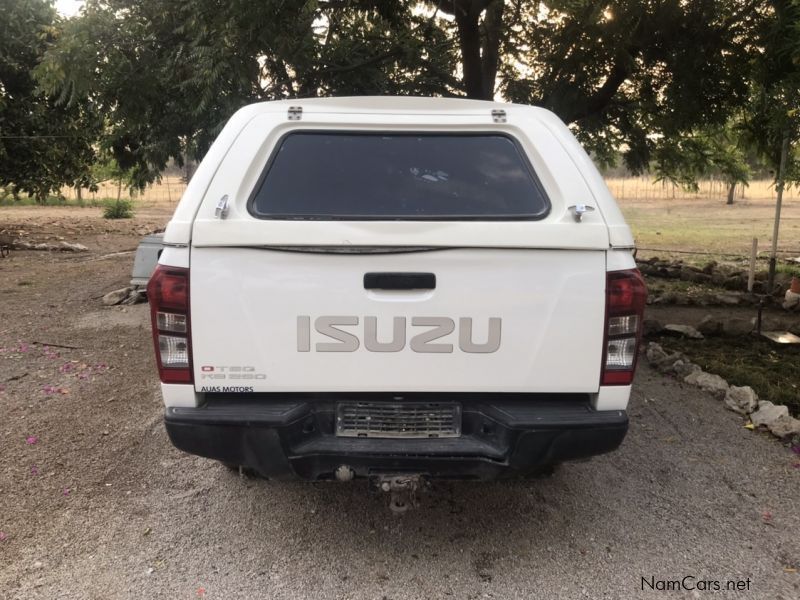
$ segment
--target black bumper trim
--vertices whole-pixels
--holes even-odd
[[[270,478],[298,478],[312,480],[331,478],[338,465],[349,465],[360,477],[382,472],[414,472],[442,478],[489,479],[529,475],[556,463],[588,457],[617,449],[627,432],[628,420],[625,411],[594,411],[589,405],[588,396],[567,395],[479,394],[403,394],[406,400],[461,401],[463,418],[461,437],[436,439],[386,439],[337,437],[334,433],[336,401],[358,399],[368,396],[370,400],[391,399],[394,395],[370,394],[254,394],[243,396],[207,395],[205,405],[195,408],[167,408],[164,422],[174,446],[187,452],[251,468]]]

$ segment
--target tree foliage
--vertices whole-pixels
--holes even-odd
[[[161,0],[89,0],[81,17],[70,21],[38,73],[42,85],[66,104],[85,97],[109,116],[105,142],[122,168],[131,170],[136,184],[142,186],[156,178],[171,156],[181,165],[184,157],[201,158],[229,116],[238,108],[252,101],[325,95],[395,94],[435,95],[450,94],[455,86],[455,51],[446,31],[405,5],[392,3],[392,10],[349,3],[282,0],[220,2],[216,0],[177,0],[167,12]]]
[[[747,180],[752,147],[769,154],[799,99],[796,77],[800,24],[797,0],[547,0],[271,0],[175,0],[167,6],[160,0],[88,0],[81,17],[67,21],[37,72],[41,85],[65,106],[84,103],[107,118],[103,144],[140,187],[153,180],[170,159],[201,158],[227,118],[241,105],[258,100],[335,95],[447,95],[489,99],[498,96],[510,101],[545,106],[567,121],[600,163],[609,163],[622,152],[624,163],[635,173],[654,168],[659,176],[685,185],[710,172],[719,172],[732,183]]]
[[[800,140],[800,0],[771,0],[772,17],[761,24],[759,37],[763,42],[762,51],[755,57],[750,78],[750,96],[742,127],[744,141],[759,151],[767,160],[773,171],[777,173],[780,162],[780,150],[785,136],[793,146]],[[796,155],[792,152],[786,175],[788,181],[800,182],[800,167]]]
[[[50,44],[55,42],[59,32],[56,13],[47,0],[0,0],[0,107],[0,187],[9,189],[16,196],[20,193],[26,193],[43,202],[51,192],[61,189],[63,185],[88,186],[90,181],[89,168],[94,159],[93,142],[96,138],[98,125],[83,97],[70,104],[58,105],[39,90],[32,74]]]

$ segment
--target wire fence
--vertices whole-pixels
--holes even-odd
[[[132,192],[124,187],[114,182],[104,182],[99,185],[97,191],[91,192],[85,189],[80,192],[80,199],[77,189],[66,187],[61,190],[63,197],[70,202],[76,202],[81,200],[85,202],[94,202],[107,199],[116,199],[118,196],[123,199],[133,199],[137,205],[153,205],[176,206],[186,189],[187,184],[181,176],[163,176],[161,180],[150,185],[140,192],[136,190]]]
[[[688,190],[668,182],[655,182],[652,177],[642,176],[640,177],[607,177],[605,181],[614,196],[619,200],[634,200],[642,202],[670,200],[715,199],[726,200],[728,195],[728,185],[725,181],[718,179],[710,179],[699,181],[696,190]],[[770,179],[752,181],[746,186],[739,185],[735,187],[734,201],[762,199],[776,199],[776,191],[774,181]],[[789,186],[784,189],[783,201],[797,200],[800,196],[800,190],[795,186]]]
[[[724,181],[712,179],[700,181],[696,190],[688,190],[667,182],[656,182],[650,177],[607,177],[606,182],[613,195],[620,201],[656,202],[668,200],[718,199],[723,201],[727,199],[728,185]],[[82,191],[80,195],[83,201],[95,201],[117,197],[118,193],[124,198],[133,198],[137,203],[167,205],[175,206],[188,186],[181,176],[170,175],[147,187],[141,192],[132,193],[112,182],[101,183],[97,192]],[[770,180],[751,181],[748,186],[737,185],[733,201],[775,199],[776,193],[774,182]],[[800,200],[800,191],[795,185],[784,189],[784,201]],[[79,201],[77,190],[73,188],[63,188],[62,195],[69,201]]]

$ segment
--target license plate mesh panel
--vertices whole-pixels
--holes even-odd
[[[461,406],[455,403],[389,402],[342,402],[337,404],[336,435],[347,437],[386,438],[432,438],[459,437],[461,430]]]

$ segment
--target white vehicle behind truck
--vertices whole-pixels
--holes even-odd
[[[617,449],[628,428],[626,411],[637,357],[646,292],[632,255],[633,236],[596,168],[565,125],[547,110],[519,105],[452,99],[361,97],[268,102],[245,107],[232,116],[194,175],[164,235],[164,249],[148,288],[167,430],[177,448],[275,478],[330,479],[420,477],[478,479],[532,476],[558,463]]]

